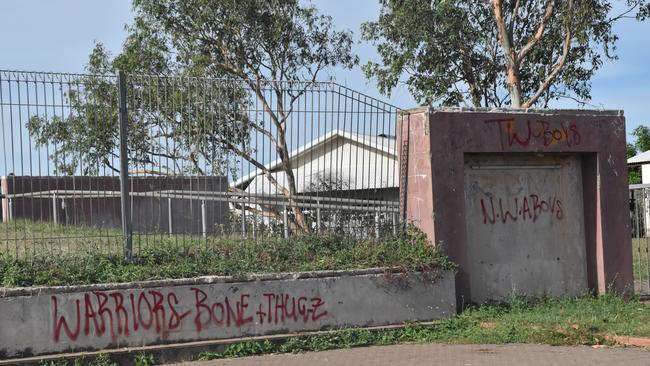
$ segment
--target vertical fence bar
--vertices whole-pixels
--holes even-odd
[[[125,73],[120,69],[117,76],[118,86],[118,105],[119,111],[118,115],[119,121],[120,153],[120,177],[122,229],[124,244],[124,256],[127,261],[132,261],[132,225],[130,211],[130,206],[128,180],[128,132],[127,127],[128,123],[127,106],[127,90]]]
[[[380,235],[380,214],[378,210],[377,212],[376,210],[374,219],[375,227],[375,238],[378,239],[379,239]]]
[[[172,201],[171,197],[169,197],[167,198],[168,210],[168,230],[170,237],[173,233],[173,229],[172,212]]]
[[[201,213],[202,231],[202,235],[204,238],[207,237],[207,219],[206,202],[205,200],[201,200]]]
[[[284,234],[284,238],[288,238],[289,237],[289,233],[288,218],[287,208],[286,203],[283,207],[283,222]]]
[[[58,223],[58,211],[57,196],[55,192],[52,196],[52,218],[54,225],[57,225]]]
[[[644,233],[644,237],[643,241],[644,245],[646,262],[645,263],[646,271],[645,276],[646,280],[646,284],[645,288],[641,290],[641,292],[645,291],[650,295],[650,264],[648,236],[648,219],[650,216],[650,202],[648,202],[649,196],[649,191],[646,187],[644,190],[643,188],[644,206]],[[641,246],[641,241],[639,238],[639,249]]]
[[[316,227],[317,229],[317,233],[320,234],[321,228],[321,214],[320,201],[317,200],[317,206],[316,210],[317,218],[317,223]]]
[[[246,203],[242,202],[241,207],[241,236],[245,238],[246,236],[246,215],[245,204]]]

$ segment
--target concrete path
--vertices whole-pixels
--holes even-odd
[[[382,346],[314,352],[301,354],[284,354],[199,362],[182,363],[186,366],[262,366],[318,366],[322,365],[391,366],[449,365],[458,366],[496,365],[518,365],[539,366],[546,365],[597,366],[601,365],[642,366],[650,366],[650,351],[641,349],[625,348],[559,347],[536,345],[458,345],[423,344],[408,344],[406,345]]]

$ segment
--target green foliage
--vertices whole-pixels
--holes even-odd
[[[228,144],[244,142],[249,138],[250,122],[244,112],[249,102],[241,86],[235,83],[190,82],[176,79],[149,77],[130,78],[127,88],[129,166],[150,167],[163,174],[228,174],[226,161],[231,153]],[[117,152],[119,148],[117,87],[115,78],[100,75],[115,71],[109,58],[102,45],[97,45],[91,56],[90,75],[80,76],[62,87],[63,103],[70,106],[71,110],[65,117],[55,115],[48,118],[44,115],[33,115],[27,123],[27,129],[39,146],[58,146],[48,158],[53,162],[57,174],[104,175],[119,171]],[[202,109],[182,107],[189,99],[201,104]]]
[[[251,136],[251,128],[262,129],[270,136],[273,129],[254,119],[262,117],[247,113],[259,100],[278,114],[269,115],[277,127],[283,125],[295,102],[292,98],[305,92],[309,84],[291,84],[291,95],[285,95],[288,81],[316,80],[320,72],[332,66],[352,67],[359,61],[351,52],[352,36],[350,32],[339,32],[334,29],[330,17],[319,14],[314,7],[301,5],[297,0],[254,0],[232,1],[182,0],[163,1],[153,0],[134,0],[135,21],[127,28],[128,34],[120,54],[113,57],[100,42],[95,45],[86,67],[87,76],[80,76],[60,85],[63,102],[70,105],[71,111],[65,116],[35,116],[28,121],[28,130],[39,145],[56,145],[58,150],[49,157],[55,164],[57,174],[73,174],[96,175],[106,171],[118,171],[116,152],[119,146],[116,80],[111,76],[121,69],[130,75],[127,98],[130,166],[153,167],[158,171],[170,174],[223,174],[234,168],[227,164],[233,153],[248,160],[254,155],[247,143]],[[273,90],[273,98],[288,98],[288,105],[271,101],[262,90]],[[286,144],[284,136],[278,133],[272,141],[280,149]]]
[[[650,150],[650,128],[644,125],[640,125],[633,130],[632,135],[634,137],[635,141],[633,145],[634,149],[637,153],[641,153]],[[630,144],[628,144],[628,154],[630,150]]]
[[[636,166],[638,167],[632,167],[628,168],[628,184],[640,184],[642,181],[641,173],[640,171],[640,167]]]
[[[350,68],[358,60],[351,52],[352,37],[350,32],[338,32],[333,29],[331,17],[320,15],[314,7],[301,5],[297,0],[245,0],[241,1],[175,0],[162,2],[155,0],[133,0],[136,13],[136,21],[129,38],[137,38],[134,44],[139,45],[140,41],[155,41],[160,54],[173,49],[178,68],[188,68],[199,75],[226,74],[240,78],[279,80],[301,80],[314,77],[322,68],[339,65]]]
[[[304,5],[298,0],[235,0],[222,1],[200,0],[133,0],[134,20],[120,54],[113,58],[99,42],[92,51],[86,68],[89,75],[77,77],[61,86],[62,103],[71,105],[67,116],[35,116],[28,121],[28,130],[38,146],[58,146],[49,159],[54,162],[57,174],[105,175],[117,171],[119,145],[116,80],[103,76],[121,70],[127,73],[128,147],[129,166],[144,174],[183,175],[229,175],[234,178],[240,173],[236,159],[264,171],[268,156],[259,157],[255,149],[260,146],[273,146],[287,178],[282,187],[268,173],[269,182],[286,195],[296,194],[296,185],[291,166],[287,134],[291,135],[288,125],[296,105],[314,85],[323,71],[332,67],[352,68],[359,60],[352,52],[352,33],[334,29],[331,17],[319,14],[313,6]],[[289,218],[293,232],[310,233],[301,208],[294,205]]]
[[[628,159],[640,153],[650,150],[650,128],[641,124],[633,130],[632,135],[634,139],[634,143],[627,143],[627,157]],[[628,168],[628,184],[638,184],[642,182],[641,171],[640,165]]]
[[[380,0],[382,8],[378,20],[364,23],[362,28],[363,39],[375,43],[381,61],[364,64],[365,75],[376,78],[381,92],[389,93],[400,83],[405,83],[417,101],[423,104],[455,105],[470,104],[477,107],[505,107],[510,105],[506,73],[506,56],[499,42],[496,21],[491,2],[467,0],[457,1],[433,0]],[[549,101],[566,97],[583,101],[590,100],[590,80],[606,60],[614,60],[617,36],[612,27],[621,17],[612,14],[612,2],[603,0],[555,1],[552,15],[543,28],[542,35],[516,64],[521,88],[522,102],[531,98],[551,75],[553,69],[560,65],[559,73],[552,77],[548,87],[534,105],[546,107]],[[548,2],[540,0],[526,1],[504,0],[502,5],[508,37],[515,54],[520,53],[534,37],[543,18]],[[626,4],[634,11],[638,11],[640,21],[648,15],[646,1],[630,0]],[[570,38],[565,59],[562,54],[566,36]]]
[[[135,366],[152,366],[156,365],[154,357],[152,354],[140,353],[142,354],[139,354],[135,357],[134,362]]]
[[[55,255],[37,259],[17,259],[11,251],[2,253],[0,248],[0,286],[66,285],[193,277],[207,275],[242,275],[250,273],[266,273],[299,271],[356,269],[378,267],[398,267],[407,270],[453,269],[454,265],[442,252],[431,245],[424,234],[412,225],[403,234],[376,239],[356,239],[334,236],[304,236],[287,239],[263,237],[252,239],[216,237],[212,238],[181,238],[180,244],[176,238],[161,237],[152,242],[144,243],[133,263],[124,262],[120,248],[114,253],[99,252],[93,248],[102,249],[101,244],[90,242],[75,243],[71,257]],[[79,230],[78,236],[89,238],[102,238],[92,229]],[[41,223],[32,223],[29,231],[35,231]]]
[[[109,356],[105,353],[100,353],[97,357],[89,361],[84,357],[75,358],[72,364],[67,361],[48,361],[50,362],[42,361],[38,364],[41,366],[70,366],[68,365],[77,366],[119,366],[116,362],[111,361]]]
[[[627,157],[628,159],[638,154],[636,147],[633,143],[628,143],[626,144],[627,152]]]

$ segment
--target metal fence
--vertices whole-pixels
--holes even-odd
[[[365,240],[395,234],[400,230],[398,168],[395,138],[398,108],[331,82],[273,81],[127,75],[108,76],[12,71],[0,71],[0,120],[2,132],[2,221],[0,233],[0,253],[28,257],[75,254],[88,250],[131,255],[158,243],[171,243],[178,246],[207,245],[217,240],[256,240],[275,237],[288,239],[306,235],[334,235]]]
[[[629,186],[631,228],[632,236],[633,260],[633,267],[635,287],[635,293],[639,294],[650,295],[650,196],[650,184],[638,184]]]

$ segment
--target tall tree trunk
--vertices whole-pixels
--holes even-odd
[[[507,81],[511,102],[511,108],[516,109],[521,108],[521,85],[519,73],[519,64],[515,62],[508,62],[507,73]]]
[[[288,201],[295,216],[295,220],[298,227],[303,234],[309,234],[311,231],[306,221],[304,213],[294,198],[298,194],[295,179],[292,169],[290,158],[290,156],[286,142],[285,132],[281,129],[279,132],[277,149],[281,159],[281,163],[286,177],[288,192],[283,192]]]
[[[502,10],[502,4],[501,0],[493,0],[492,3],[493,12],[498,33],[498,39],[506,60],[507,83],[511,100],[511,108],[521,108],[521,87],[519,75],[519,62],[517,53],[513,44],[511,31],[506,26]]]

